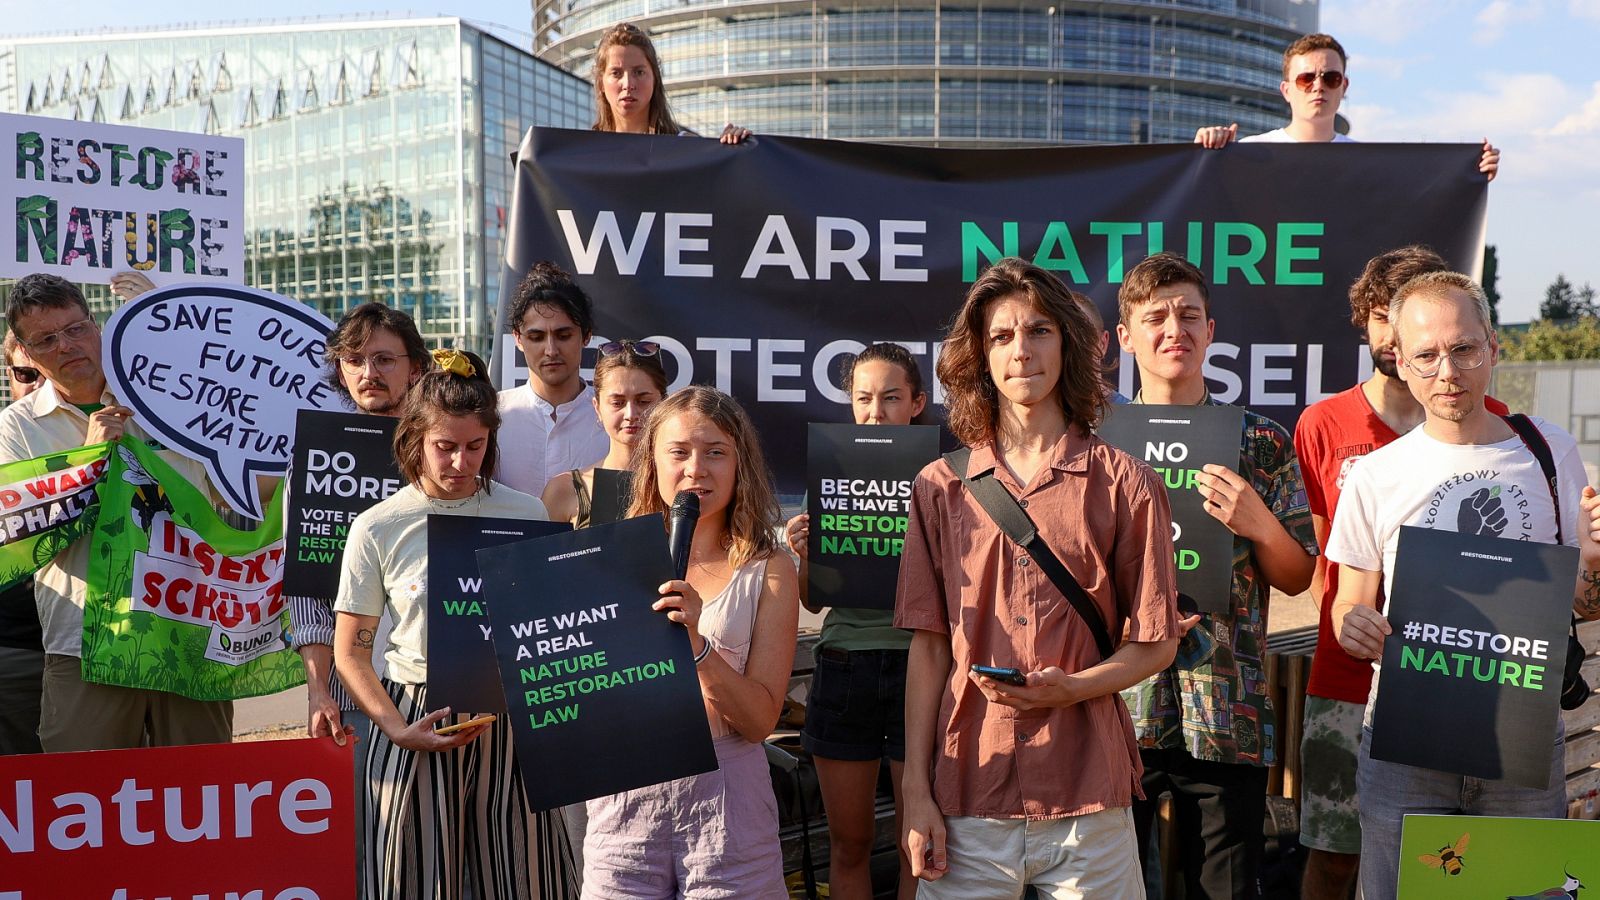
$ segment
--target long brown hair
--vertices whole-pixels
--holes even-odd
[[[671,115],[666,96],[658,55],[649,37],[640,28],[630,23],[624,22],[613,25],[604,32],[595,52],[592,80],[595,90],[597,117],[592,130],[613,132],[619,129],[604,92],[603,81],[608,52],[612,47],[631,46],[639,48],[645,56],[653,76],[653,88],[648,110],[649,114],[650,133],[676,135],[682,130]]]
[[[470,363],[474,374],[465,376],[440,368],[425,373],[411,389],[406,407],[396,427],[393,443],[394,458],[407,484],[418,485],[423,472],[422,449],[426,435],[444,416],[474,416],[490,431],[478,477],[484,492],[488,494],[498,460],[497,431],[501,423],[497,392],[488,378],[487,367],[482,359],[468,350],[460,354]]]
[[[635,517],[654,513],[665,517],[671,505],[661,497],[654,459],[655,444],[663,424],[678,414],[693,413],[703,416],[733,440],[737,460],[733,492],[727,511],[730,565],[736,568],[752,560],[767,558],[777,550],[776,526],[780,520],[780,509],[758,435],[746,412],[730,395],[704,385],[691,385],[674,393],[652,409],[643,433],[642,452],[633,453],[632,475],[633,495],[628,517]]]
[[[995,444],[999,420],[999,393],[989,370],[985,319],[991,303],[1020,294],[1055,323],[1062,335],[1062,365],[1058,396],[1068,422],[1091,432],[1102,420],[1110,395],[1098,360],[1099,333],[1063,283],[1047,270],[1012,256],[996,262],[973,284],[949,331],[935,373],[944,387],[949,429],[962,444],[971,447]]]

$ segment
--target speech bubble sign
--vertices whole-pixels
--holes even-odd
[[[109,388],[145,430],[177,452],[201,462],[229,505],[244,516],[260,520],[262,504],[253,476],[284,474],[290,461],[296,416],[300,409],[336,410],[345,406],[326,380],[323,353],[333,322],[302,303],[274,294],[242,286],[183,284],[150,291],[119,308],[108,321],[103,336],[103,359]]]

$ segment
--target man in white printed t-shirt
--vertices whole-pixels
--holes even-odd
[[[1553,456],[1557,478],[1554,494],[1534,453],[1507,421],[1486,409],[1483,402],[1499,349],[1482,289],[1465,275],[1436,271],[1416,278],[1401,288],[1389,307],[1402,379],[1425,410],[1423,425],[1357,461],[1346,479],[1326,551],[1329,560],[1340,565],[1331,621],[1342,648],[1359,659],[1379,659],[1392,626],[1377,607],[1380,585],[1388,597],[1401,525],[1553,543],[1560,538],[1581,550],[1572,609],[1583,618],[1600,620],[1600,498],[1588,484],[1574,438],[1553,424],[1532,418]],[[1362,841],[1360,881],[1365,900],[1391,900],[1395,898],[1402,819],[1408,812],[1555,818],[1565,817],[1565,759],[1562,732],[1529,740],[1551,740],[1551,779],[1545,791],[1373,759],[1369,755],[1371,713],[1381,680],[1374,674],[1357,770],[1357,787]],[[1562,520],[1558,529],[1556,496]]]
[[[1289,46],[1283,56],[1283,78],[1279,90],[1290,108],[1291,120],[1284,128],[1237,139],[1237,122],[1226,126],[1205,126],[1197,130],[1194,142],[1211,149],[1220,149],[1232,141],[1281,143],[1354,142],[1352,138],[1335,131],[1338,108],[1349,87],[1346,71],[1347,56],[1341,45],[1330,35],[1317,33],[1302,36]],[[1497,173],[1500,153],[1486,138],[1478,169],[1492,181]]]

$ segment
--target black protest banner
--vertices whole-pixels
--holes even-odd
[[[1555,737],[1578,552],[1575,548],[1405,526],[1399,536],[1387,615],[1393,632],[1385,641],[1373,714],[1371,757],[1460,775],[1503,780],[1539,790],[1548,788],[1551,748]]]
[[[504,713],[506,707],[492,645],[488,597],[479,571],[476,553],[480,549],[529,540],[572,530],[569,523],[489,517],[431,515],[427,517],[428,580],[427,645],[429,702],[433,708],[448,706],[459,713]]]
[[[841,420],[847,397],[836,385],[840,358],[880,339],[904,343],[931,373],[938,343],[970,284],[990,260],[1014,254],[1044,266],[1096,300],[1106,321],[1116,322],[1115,296],[1126,271],[1156,248],[1180,252],[1205,271],[1217,330],[1206,370],[1211,396],[1260,411],[1292,429],[1302,406],[1353,385],[1371,363],[1349,316],[1346,290],[1373,255],[1411,243],[1428,243],[1459,271],[1479,271],[1485,223],[1486,181],[1476,170],[1480,145],[1236,144],[1217,152],[1186,144],[957,151],[761,136],[733,149],[709,140],[532,128],[519,149],[506,267],[501,282],[496,378],[503,388],[526,380],[520,355],[504,341],[506,314],[514,288],[537,261],[554,260],[600,302],[592,347],[618,337],[659,341],[673,386],[708,382],[735,394],[755,418],[784,491],[801,490],[805,423]],[[1132,394],[1134,367],[1126,360],[1120,371],[1124,393]],[[943,403],[941,387],[933,382],[931,400]]]
[[[395,418],[303,409],[297,414],[288,497],[289,506],[283,591],[286,596],[320,599],[331,606],[336,596],[347,531],[357,515],[396,492],[404,483],[393,460],[392,445]]]
[[[632,491],[631,471],[606,469],[597,467],[593,470],[590,515],[590,525],[610,524],[624,519],[631,501]]]
[[[478,551],[485,592],[494,599],[489,611],[495,650],[529,805],[542,810],[714,770],[717,765],[687,632],[653,609],[658,586],[673,576],[661,517],[647,516]]]
[[[807,469],[809,527],[808,572],[810,601],[817,605],[893,609],[900,554],[909,515],[912,483],[920,470],[939,455],[939,430],[931,426],[897,426],[811,423],[809,427]]]
[[[1152,466],[1165,484],[1172,512],[1174,549],[1179,592],[1191,598],[1202,612],[1224,613],[1232,609],[1232,532],[1203,508],[1204,499],[1197,487],[1198,475],[1206,464],[1218,464],[1236,472],[1240,467],[1243,409],[1227,405],[1190,405],[1180,406],[1133,404],[1115,406],[1098,431],[1104,440]]]

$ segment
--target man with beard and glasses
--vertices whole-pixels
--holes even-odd
[[[1579,550],[1572,595],[1572,612],[1588,620],[1600,619],[1600,500],[1589,484],[1575,439],[1557,426],[1533,417],[1538,433],[1526,438],[1483,403],[1500,352],[1483,289],[1464,274],[1436,271],[1411,280],[1397,291],[1390,308],[1399,376],[1424,410],[1423,424],[1363,458],[1349,470],[1327,545],[1327,557],[1340,568],[1331,616],[1340,647],[1362,660],[1380,660],[1386,639],[1397,630],[1384,615],[1402,527],[1410,526],[1499,538],[1564,544]],[[1368,900],[1392,900],[1396,895],[1402,825],[1407,815],[1420,813],[1564,819],[1566,808],[1564,726],[1558,716],[1552,734],[1523,736],[1549,753],[1548,785],[1539,790],[1500,779],[1464,776],[1372,758],[1371,714],[1385,678],[1375,670],[1366,711],[1356,777],[1361,831],[1360,893]],[[1554,476],[1548,480],[1533,447],[1549,454]]]
[[[395,417],[402,416],[410,389],[434,364],[411,315],[378,302],[366,302],[347,312],[326,339],[325,359],[328,383],[360,414]],[[313,737],[331,737],[342,745],[348,733],[365,742],[370,734],[371,720],[357,705],[333,670],[334,616],[330,598],[290,596],[294,648],[299,652],[306,670],[308,712],[306,733]],[[364,790],[366,753],[355,754],[357,860],[358,870],[365,855],[366,794]]]
[[[1294,437],[1319,548],[1325,550],[1345,478],[1352,465],[1366,454],[1393,441],[1423,422],[1424,409],[1398,375],[1394,335],[1389,320],[1389,305],[1397,290],[1414,277],[1450,269],[1445,260],[1427,246],[1411,245],[1375,256],[1349,290],[1352,324],[1364,332],[1374,368],[1370,379],[1309,407],[1300,418]],[[1303,787],[1300,841],[1309,850],[1302,888],[1305,900],[1345,899],[1357,875],[1361,842],[1355,783],[1362,718],[1372,678],[1372,666],[1343,652],[1334,636],[1330,612],[1338,587],[1338,568],[1319,556],[1311,591],[1320,611],[1318,636],[1307,693],[1301,749],[1302,770],[1308,774]],[[1509,412],[1501,402],[1485,397],[1485,407],[1499,416]]]

